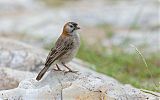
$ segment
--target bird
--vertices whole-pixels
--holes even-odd
[[[75,73],[79,71],[74,71],[67,66],[66,63],[70,62],[76,55],[79,49],[80,45],[80,37],[78,32],[76,31],[80,29],[80,28],[77,23],[73,22],[68,22],[64,25],[63,30],[61,34],[57,40],[54,47],[52,48],[51,49],[47,57],[44,68],[41,70],[36,78],[37,81],[41,80],[41,79],[47,71],[51,65],[56,65],[57,69],[53,69],[57,71],[63,71],[59,68],[59,64],[63,65],[63,66],[69,70],[66,72],[71,72]]]

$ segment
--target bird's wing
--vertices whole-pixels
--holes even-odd
[[[66,53],[67,53],[69,49],[71,49],[73,41],[72,40],[68,38],[64,38],[60,37],[57,41],[54,48],[52,48],[46,60],[45,66],[49,66],[56,60],[62,56]]]
[[[60,37],[57,41],[54,48],[52,48],[46,60],[45,66],[40,72],[36,78],[36,80],[40,80],[46,72],[52,63],[59,58],[68,52],[73,46],[72,43],[73,45],[73,40],[69,38],[64,38]]]

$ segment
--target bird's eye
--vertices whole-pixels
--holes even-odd
[[[72,27],[74,26],[70,25],[71,28],[74,28]]]

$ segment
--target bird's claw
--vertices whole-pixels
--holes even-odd
[[[77,73],[79,71],[68,70],[70,71],[65,71],[65,74],[70,72],[73,73]]]
[[[55,71],[62,71],[64,70],[58,69],[52,69]]]

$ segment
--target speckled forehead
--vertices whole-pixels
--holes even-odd
[[[72,25],[74,24],[68,23],[68,25]]]
[[[78,24],[73,22],[69,22],[65,24],[64,28],[69,25],[72,25],[76,27]]]
[[[77,23],[73,22],[69,22],[69,25],[77,26]]]

